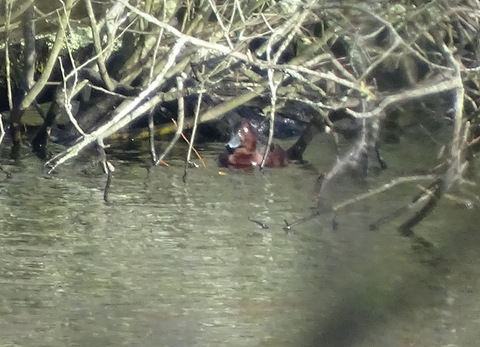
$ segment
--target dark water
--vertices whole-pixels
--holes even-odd
[[[180,157],[170,160],[171,167],[157,168],[148,174],[141,164],[112,158],[116,170],[111,192],[112,206],[102,201],[104,178],[97,168],[90,168],[88,174],[79,170],[81,161],[64,166],[51,180],[41,176],[41,162],[27,157],[22,163],[6,165],[14,177],[0,179],[0,346],[381,346],[476,346],[480,332],[480,245],[478,200],[472,209],[445,198],[434,212],[416,231],[436,245],[433,251],[413,248],[411,240],[398,235],[395,221],[373,232],[367,228],[370,222],[408,201],[419,190],[414,183],[347,208],[337,216],[338,230],[332,228],[332,215],[327,213],[295,227],[288,234],[283,230],[284,220],[293,221],[309,214],[314,203],[314,185],[318,173],[328,170],[333,158],[328,139],[322,138],[306,154],[310,166],[292,165],[285,169],[269,170],[265,173],[219,172],[214,160],[221,145],[203,149],[208,168],[191,170],[185,185],[182,180],[183,164]],[[400,147],[386,147],[384,154],[391,168],[368,182],[374,187],[400,174],[410,174],[435,162],[436,145],[419,146],[424,140],[413,136]],[[361,189],[344,181],[333,187],[328,194],[330,202],[340,201]],[[267,231],[250,221],[248,217],[269,224]],[[474,192],[479,188],[467,186],[467,190]]]

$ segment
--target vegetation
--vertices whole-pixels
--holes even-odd
[[[372,229],[403,212],[416,211],[401,227],[402,233],[410,235],[414,226],[430,212],[443,194],[463,181],[465,170],[479,140],[480,66],[480,8],[476,0],[438,1],[407,0],[372,2],[345,1],[197,0],[94,1],[89,0],[35,1],[6,0],[0,22],[4,37],[1,87],[5,95],[2,101],[10,112],[4,120],[8,126],[13,156],[18,156],[24,136],[26,110],[35,108],[44,120],[30,143],[36,153],[47,160],[46,165],[53,170],[93,143],[101,150],[105,171],[112,173],[104,151],[104,141],[137,119],[148,114],[152,162],[155,166],[162,161],[186,128],[192,128],[191,147],[198,123],[211,122],[242,105],[254,105],[261,108],[270,123],[269,142],[274,135],[274,121],[279,113],[295,115],[289,110],[300,109],[310,124],[289,153],[295,159],[300,159],[313,134],[329,126],[335,130],[335,119],[341,114],[353,119],[360,128],[354,148],[321,179],[320,193],[337,175],[349,172],[368,174],[368,157],[376,151],[381,166],[386,167],[378,152],[379,135],[387,129],[400,127],[396,122],[399,110],[416,109],[416,113],[432,112],[450,119],[453,131],[445,153],[436,168],[426,175],[400,178],[379,189],[333,207],[334,211],[398,184],[421,180],[431,181],[405,208],[372,225]],[[50,158],[47,151],[49,131],[63,111],[68,115],[69,123],[62,131],[72,145]],[[178,100],[178,112],[175,124],[154,125],[154,113],[162,104]],[[175,132],[171,144],[160,154],[156,154],[155,135]],[[193,114],[185,112],[185,99],[194,95]],[[48,110],[44,113],[39,103],[50,101]]]

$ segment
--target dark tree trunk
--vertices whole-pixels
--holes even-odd
[[[19,101],[13,105],[13,109],[11,113],[11,124],[10,124],[12,143],[13,145],[11,154],[13,158],[17,158],[21,147],[23,132],[24,134],[24,126],[22,122],[22,117],[25,110],[21,108],[22,101],[25,95],[35,82],[34,80],[36,56],[35,43],[35,20],[34,22],[35,13],[33,3],[24,13],[22,22],[24,38],[24,50],[23,79],[21,82],[21,88],[22,92]]]

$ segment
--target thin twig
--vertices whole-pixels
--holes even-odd
[[[152,108],[148,114],[148,119],[149,139],[149,143],[151,159],[152,164],[154,164],[157,160],[155,144],[155,132],[154,117],[153,113],[154,111]]]
[[[69,90],[67,87],[67,82],[65,76],[65,71],[63,65],[62,60],[59,56],[59,63],[60,69],[62,73],[63,81],[64,104],[64,108],[69,118],[69,119],[74,126],[77,131],[83,136],[87,136],[87,135],[80,126],[77,121],[72,112],[71,96],[68,94]],[[72,87],[73,90],[78,80],[76,76],[74,79],[74,83]]]
[[[206,165],[203,159],[198,151],[192,145],[192,149],[193,151],[196,155],[202,164],[203,167],[206,168]],[[184,135],[183,131],[181,135],[185,142],[190,146],[191,144],[190,140]],[[175,127],[178,127],[177,122],[172,118],[171,120]]]
[[[139,117],[152,107],[151,105],[162,100],[162,95],[158,94],[150,99],[150,103],[143,101],[155,90],[163,83],[165,78],[175,61],[176,56],[180,53],[181,49],[185,45],[185,40],[179,39],[172,49],[163,70],[158,74],[153,82],[133,100],[127,105],[119,109],[111,120],[94,131],[73,146],[60,153],[48,161],[45,165],[50,167],[50,173],[59,165],[71,158],[76,156],[80,151],[100,137],[107,137],[123,127],[131,121]]]
[[[177,118],[178,120],[177,129],[171,141],[167,147],[164,151],[159,157],[155,163],[155,167],[160,163],[171,150],[182,134],[184,121],[185,112],[184,107],[184,100],[183,96],[178,99],[178,114]],[[186,75],[182,74],[182,75],[177,77],[177,90],[183,90],[183,83]]]
[[[278,87],[281,81],[274,81],[274,77],[273,70],[269,69],[267,73],[268,77],[270,93],[270,105],[271,107],[269,117],[269,134],[266,148],[261,162],[260,169],[263,169],[267,159],[273,139],[275,122],[276,103],[277,97],[277,93]],[[266,54],[269,54],[268,49]]]
[[[461,181],[464,172],[467,165],[464,153],[467,147],[467,143],[469,128],[469,124],[465,122],[463,117],[464,89],[462,81],[460,64],[455,60],[452,52],[443,42],[439,37],[436,42],[440,42],[442,53],[453,68],[455,72],[453,81],[455,85],[454,110],[455,108],[453,136],[449,150],[448,157],[446,161],[447,165],[445,172],[436,180],[435,185],[431,187],[424,196],[426,202],[419,211],[412,216],[399,227],[400,232],[406,236],[413,236],[413,228],[425,218],[429,215],[445,192]]]
[[[63,46],[65,35],[65,29],[70,17],[70,12],[73,6],[73,0],[65,0],[65,3],[62,2],[64,11],[63,15],[59,19],[59,25],[52,48],[50,49],[50,53],[44,66],[43,71],[40,77],[22,101],[18,108],[22,111],[27,109],[43,89],[51,74],[58,56]]]
[[[91,0],[84,0],[87,10],[88,15],[90,20],[90,24],[93,40],[94,46],[98,57],[97,60],[97,65],[103,80],[109,90],[114,90],[115,87],[108,73],[106,65],[106,58],[103,53],[103,49],[101,43],[100,32],[100,28],[97,23],[91,2]]]
[[[185,181],[186,179],[188,166],[189,166],[191,155],[192,150],[194,150],[197,156],[200,160],[201,161],[204,168],[206,167],[205,163],[199,154],[194,147],[194,143],[195,139],[199,114],[200,112],[201,104],[203,97],[203,92],[198,95],[194,118],[194,123],[193,127],[190,141],[182,134],[186,142],[188,143],[189,147],[187,155],[185,164],[183,180]]]
[[[11,20],[12,10],[13,1],[5,1],[5,11],[6,15],[5,22],[5,67],[7,87],[7,96],[9,108],[11,110],[13,109],[12,88],[11,74],[10,63],[11,65],[10,58],[9,48],[10,46],[10,29],[11,31],[10,24]]]
[[[1,113],[0,114],[0,144],[1,144],[4,138],[5,134],[5,132],[3,124],[3,117]]]
[[[213,0],[208,0],[209,3],[211,8],[215,15],[218,23],[228,44],[231,50],[234,50],[234,47],[230,38],[229,29],[224,25],[220,14]]]
[[[149,142],[151,158],[153,166],[157,160],[155,145],[155,138],[154,111],[154,107],[149,111],[148,116]],[[164,29],[161,27],[159,35],[157,39],[153,54],[151,67],[150,67],[148,83],[149,85],[153,81],[154,77],[154,69],[156,65],[156,59],[158,51],[163,35]],[[164,3],[163,19],[165,19],[166,13],[165,5]]]
[[[378,106],[374,109],[370,111],[366,112],[357,112],[350,109],[346,110],[353,116],[357,118],[365,118],[374,117],[379,115],[384,112],[386,108],[393,104],[428,95],[435,94],[454,89],[458,87],[459,83],[457,79],[448,79],[443,81],[437,82],[432,81],[431,83],[426,86],[416,88],[402,92],[397,94],[391,95],[383,99]]]
[[[5,134],[5,132],[3,124],[2,114],[0,112],[0,146],[4,138]],[[4,169],[2,165],[0,165],[0,171],[4,173],[8,179],[12,177],[11,173]]]

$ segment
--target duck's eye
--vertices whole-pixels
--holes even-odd
[[[247,133],[249,132],[249,129],[246,127],[244,127],[243,130],[246,134]]]

